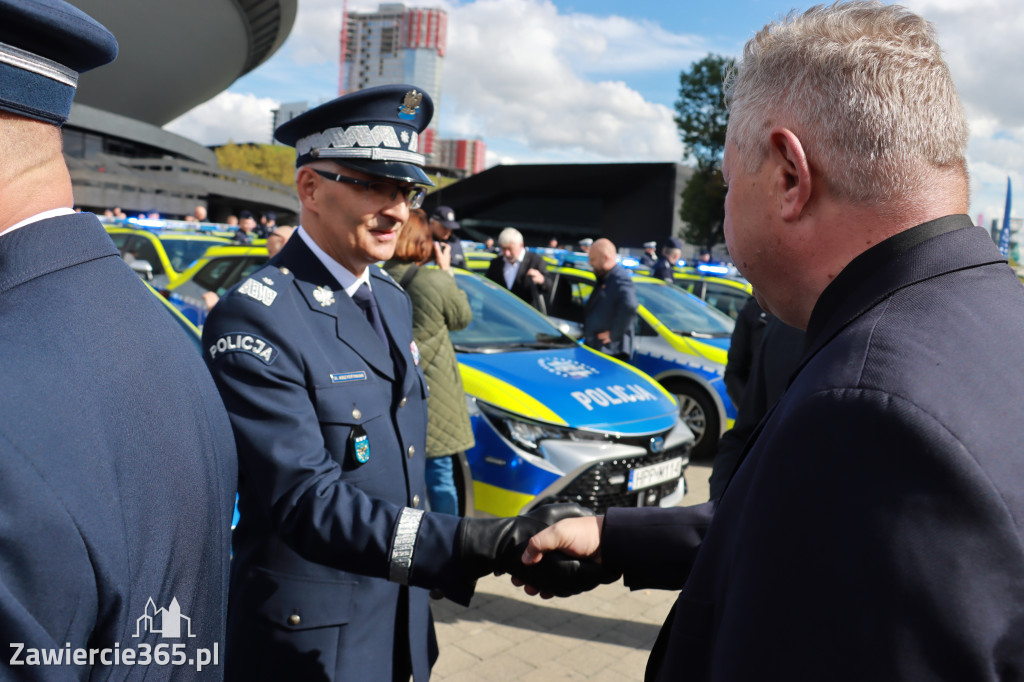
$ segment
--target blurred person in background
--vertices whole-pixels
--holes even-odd
[[[635,288],[630,273],[617,262],[615,245],[609,239],[601,238],[593,243],[588,253],[588,259],[596,277],[595,287],[586,304],[584,315],[584,338],[586,345],[623,361],[628,361],[632,354],[634,329],[638,304]]]
[[[289,226],[278,226],[269,234],[266,240],[266,246],[269,256],[272,258],[281,250],[293,233],[294,228]]]
[[[547,278],[547,268],[543,257],[525,248],[522,234],[515,228],[507,227],[499,234],[498,241],[502,257],[492,259],[485,273],[486,277],[503,286],[542,312],[545,310],[543,295],[548,291],[550,284]]]
[[[652,272],[652,276],[665,281],[671,284],[674,282],[674,269],[682,255],[683,242],[679,239],[675,237],[670,237],[667,241],[662,250],[662,254],[655,264]]]
[[[426,480],[430,510],[459,515],[459,502],[454,473],[456,456],[475,445],[462,382],[449,332],[464,329],[472,321],[472,313],[466,294],[456,285],[450,262],[451,248],[446,241],[434,241],[423,209],[414,209],[399,235],[394,257],[383,266],[410,296],[413,308],[413,336],[419,350],[420,362],[429,389],[426,452]],[[421,267],[433,259],[439,268]]]
[[[461,241],[457,235],[461,225],[456,221],[454,210],[447,206],[439,206],[430,214],[429,227],[435,241],[447,244],[451,267],[465,268],[465,259]]]

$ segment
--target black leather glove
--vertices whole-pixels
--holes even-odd
[[[608,568],[591,560],[574,558],[560,552],[550,552],[537,564],[527,566],[521,563],[510,571],[511,575],[525,584],[536,588],[543,594],[564,597],[572,596],[595,588],[600,585],[613,583],[621,577],[621,573]]]
[[[593,511],[575,503],[541,505],[525,514],[513,517],[491,519],[465,518],[461,521],[459,529],[459,554],[465,574],[473,580],[493,572],[507,572],[517,575],[519,569],[527,568],[520,562],[526,545],[531,537],[561,519],[593,515]]]

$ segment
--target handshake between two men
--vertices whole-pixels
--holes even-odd
[[[479,578],[489,573],[509,573],[515,585],[524,587],[529,595],[568,597],[617,580],[621,574],[602,565],[599,550],[602,517],[596,516],[591,510],[574,503],[542,505],[518,517],[490,519],[464,518],[459,526],[460,554],[466,573]]]

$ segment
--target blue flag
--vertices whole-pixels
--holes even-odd
[[[1004,213],[1003,226],[998,245],[1001,252],[1004,256],[1008,256],[1010,243],[1010,226],[1011,204],[1011,185],[1010,178],[1008,177],[1005,209]]]

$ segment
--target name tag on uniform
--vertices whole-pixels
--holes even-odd
[[[336,373],[331,374],[331,379],[332,383],[345,383],[359,381],[366,381],[366,373],[363,371],[352,371],[354,372]]]

